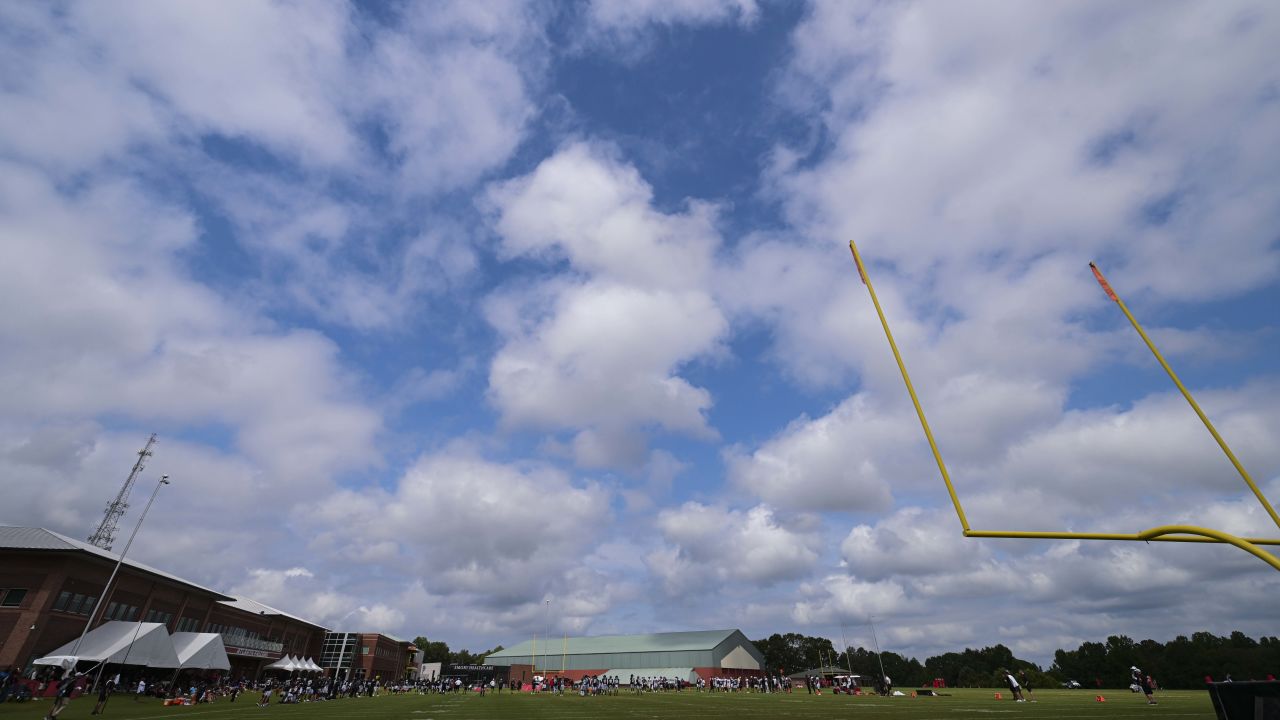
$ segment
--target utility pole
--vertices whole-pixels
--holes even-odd
[[[129,505],[128,500],[135,480],[139,474],[145,467],[146,459],[152,455],[152,448],[157,441],[157,435],[152,433],[143,448],[137,453],[138,457],[123,486],[114,500],[106,507],[104,517],[97,529],[88,539],[89,543],[104,550],[111,551],[119,520],[123,517]]]

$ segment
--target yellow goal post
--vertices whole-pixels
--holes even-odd
[[[1101,540],[1120,541],[1206,542],[1230,544],[1252,554],[1280,572],[1280,558],[1258,546],[1280,544],[1280,539],[1264,538],[1244,538],[1209,528],[1181,524],[1160,526],[1134,533],[1098,533],[1092,532],[975,530],[970,527],[959,498],[889,326],[855,242],[851,240],[849,244],[859,277],[867,288],[920,423],[959,520],[965,537],[986,538]],[[1279,528],[1280,517],[1181,381],[1094,263],[1090,263],[1090,268],[1108,297],[1117,304],[1219,445],[1254,495]]]

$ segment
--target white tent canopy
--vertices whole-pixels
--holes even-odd
[[[285,655],[277,661],[266,666],[264,669],[273,670],[278,670],[293,671],[297,669],[297,666],[293,658],[289,655]]]
[[[216,670],[230,670],[230,663],[220,634],[210,633],[179,632],[172,635],[172,642],[181,668]]]
[[[68,667],[65,663],[69,658],[71,665],[78,661],[88,661],[114,663],[161,668],[178,668],[179,662],[169,635],[163,624],[110,621],[87,633],[76,652],[72,652],[76,645],[74,640],[55,650],[47,656],[36,660],[36,664],[56,664]]]
[[[267,666],[263,669],[305,672],[320,672],[324,670],[310,658],[304,659],[287,655]]]
[[[46,656],[32,661],[36,665],[47,665],[61,667],[64,671],[74,667],[78,659],[74,656]]]

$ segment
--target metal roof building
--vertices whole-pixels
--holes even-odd
[[[163,625],[167,633],[214,633],[220,635],[234,675],[256,677],[266,664],[285,655],[314,656],[321,649],[325,628],[255,601],[225,594],[132,559],[125,559],[108,591],[107,583],[120,556],[79,540],[43,528],[0,526],[0,667],[22,665],[76,639],[87,626],[91,633],[116,622]]]
[[[764,656],[741,631],[734,629],[720,630],[567,638],[533,639],[487,656],[485,662],[492,665],[532,665],[538,670],[552,673],[582,671],[611,672],[619,675],[624,671],[658,668],[691,668],[706,676],[728,670],[738,674],[762,671],[764,663]]]
[[[114,563],[119,559],[119,555],[79,540],[43,528],[35,527],[0,526],[0,548],[20,550],[45,551],[77,551],[92,554]],[[126,559],[123,565],[145,573],[190,586],[217,597],[223,601],[234,601],[235,598],[201,586],[131,559]]]

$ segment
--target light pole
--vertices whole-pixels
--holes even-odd
[[[138,528],[142,528],[142,520],[147,520],[147,510],[151,510],[151,503],[156,501],[156,496],[160,491],[160,487],[169,484],[169,475],[160,475],[160,481],[151,493],[151,497],[146,506],[142,510],[142,515],[138,515],[138,524],[133,526],[133,532],[129,534],[129,542],[124,543],[124,550],[120,551],[120,556],[115,561],[115,569],[111,571],[111,577],[106,580],[106,587],[102,588],[102,593],[93,605],[93,611],[88,614],[88,618],[81,633],[81,637],[76,638],[76,643],[72,648],[72,656],[78,659],[79,647],[93,624],[93,620],[111,592],[111,583],[115,583],[115,575],[120,574],[120,565],[124,565],[124,559],[133,543],[133,538],[138,537]],[[139,608],[137,612],[143,612]]]
[[[877,658],[879,664],[881,676],[881,681],[883,681],[886,676],[876,634],[873,616],[868,616],[870,626],[873,634],[873,642],[875,643]]]
[[[549,639],[549,634],[550,618],[549,607],[550,599],[544,600],[545,610],[544,653],[544,676],[547,663]]]
[[[845,629],[843,623],[840,624],[842,645],[844,646],[843,651],[846,656],[846,662],[849,673],[852,677],[853,674],[850,655],[849,651],[850,649],[845,637]]]

